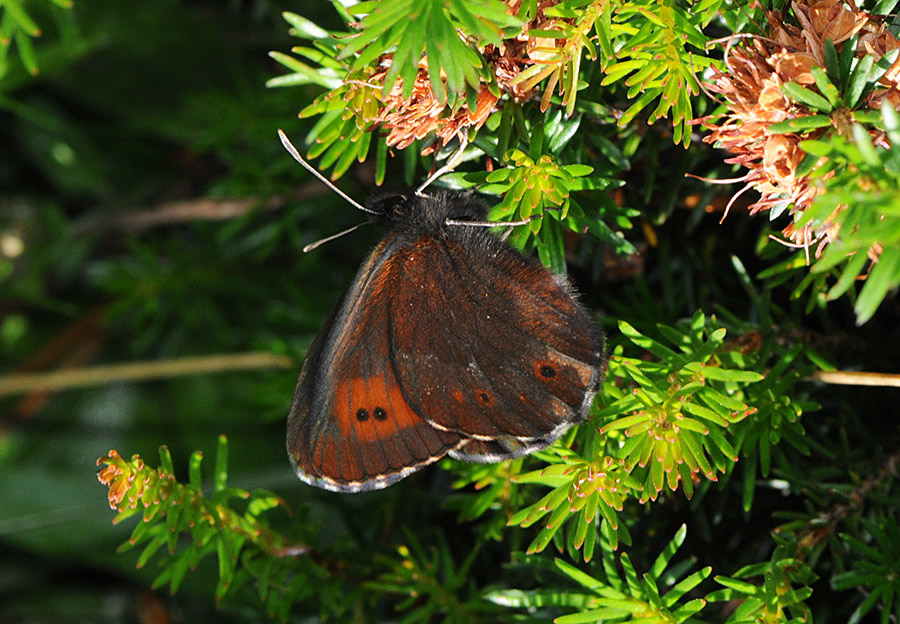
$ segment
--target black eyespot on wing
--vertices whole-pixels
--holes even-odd
[[[369,411],[364,408],[359,408],[356,413],[356,417],[357,421],[362,422],[366,422],[369,418]]]
[[[375,407],[373,414],[375,419],[382,422],[386,420],[388,416],[387,412],[384,408],[380,407]]]
[[[556,376],[556,368],[546,364],[541,366],[539,371],[540,375],[546,378],[551,378]]]

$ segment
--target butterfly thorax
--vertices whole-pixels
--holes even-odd
[[[447,229],[447,220],[464,221],[482,221],[486,218],[487,206],[473,194],[438,189],[426,191],[419,197],[412,191],[402,194],[395,193],[378,197],[368,202],[368,207],[379,214],[377,220],[389,230],[401,232],[405,235],[414,237],[423,235],[436,234]]]

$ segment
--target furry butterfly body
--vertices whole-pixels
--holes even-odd
[[[392,195],[370,204],[387,233],[365,262],[311,346],[299,377],[288,418],[287,451],[298,475],[304,482],[330,490],[352,492],[383,488],[446,455],[467,461],[490,462],[513,458],[549,445],[572,425],[584,420],[603,379],[603,337],[585,309],[576,301],[566,280],[516,251],[483,228],[468,224],[484,221],[487,207],[471,194],[452,191],[432,191],[428,196]]]

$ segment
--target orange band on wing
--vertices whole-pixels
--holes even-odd
[[[398,385],[388,385],[388,380],[381,378],[352,378],[341,382],[337,385],[335,395],[337,399],[335,409],[336,418],[343,435],[353,437],[362,442],[385,440],[400,430],[419,425],[424,421],[407,403]]]

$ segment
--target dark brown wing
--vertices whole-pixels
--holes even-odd
[[[392,357],[391,337],[392,298],[402,258],[396,252],[397,239],[389,235],[371,255],[311,346],[301,371],[288,419],[287,446],[289,455],[299,477],[307,483],[334,491],[354,492],[382,488],[461,447],[467,441],[458,433],[434,428],[408,403],[400,386]]]
[[[549,444],[571,425],[585,418],[602,379],[602,335],[586,311],[575,300],[564,281],[507,246],[466,236],[462,240],[433,236],[422,238],[406,252],[400,277],[392,285],[391,349],[400,386],[410,406],[437,428],[457,432],[483,443],[452,450],[452,456],[481,462],[518,456]]]

